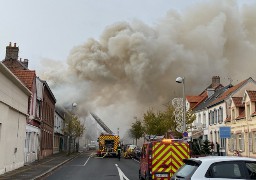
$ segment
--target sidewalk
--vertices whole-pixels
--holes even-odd
[[[60,166],[71,160],[76,157],[80,155],[82,153],[75,153],[68,156],[66,153],[59,153],[47,157],[41,160],[37,161],[34,162],[28,165],[26,165],[15,170],[8,172],[7,172],[4,174],[0,175],[0,180],[38,180],[42,179],[49,173]]]

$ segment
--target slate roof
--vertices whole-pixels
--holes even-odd
[[[214,94],[206,99],[195,107],[193,110],[196,111],[200,110],[205,108],[214,101],[217,99],[215,98],[217,98],[224,93],[230,88],[232,87],[231,83],[230,85],[223,87],[220,88],[216,90]]]
[[[36,76],[36,72],[31,70],[14,70],[12,71],[15,76],[19,78],[21,82],[23,82],[26,87],[30,90],[32,90],[33,83]]]

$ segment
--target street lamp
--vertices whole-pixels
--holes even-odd
[[[182,83],[183,85],[183,133],[186,132],[186,109],[185,94],[185,78],[183,77],[177,77],[176,80],[177,83]]]

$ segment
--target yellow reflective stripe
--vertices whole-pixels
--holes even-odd
[[[164,147],[164,145],[160,145],[160,147],[156,146],[152,147],[155,149],[156,149],[152,155],[152,157],[155,157]]]
[[[152,169],[153,170],[157,169],[162,163],[162,161],[164,161],[170,157],[171,153],[170,151],[169,153],[165,155],[165,153],[171,149],[171,148],[170,146],[166,146],[166,147],[159,155],[153,162],[154,165]],[[163,170],[165,168],[159,168]],[[163,147],[165,146],[164,144]],[[158,164],[157,162],[158,160]]]

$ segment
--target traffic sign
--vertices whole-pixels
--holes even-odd
[[[183,137],[188,137],[188,132],[183,132]]]
[[[229,126],[221,126],[220,128],[219,126],[220,138],[231,138],[231,127]]]

